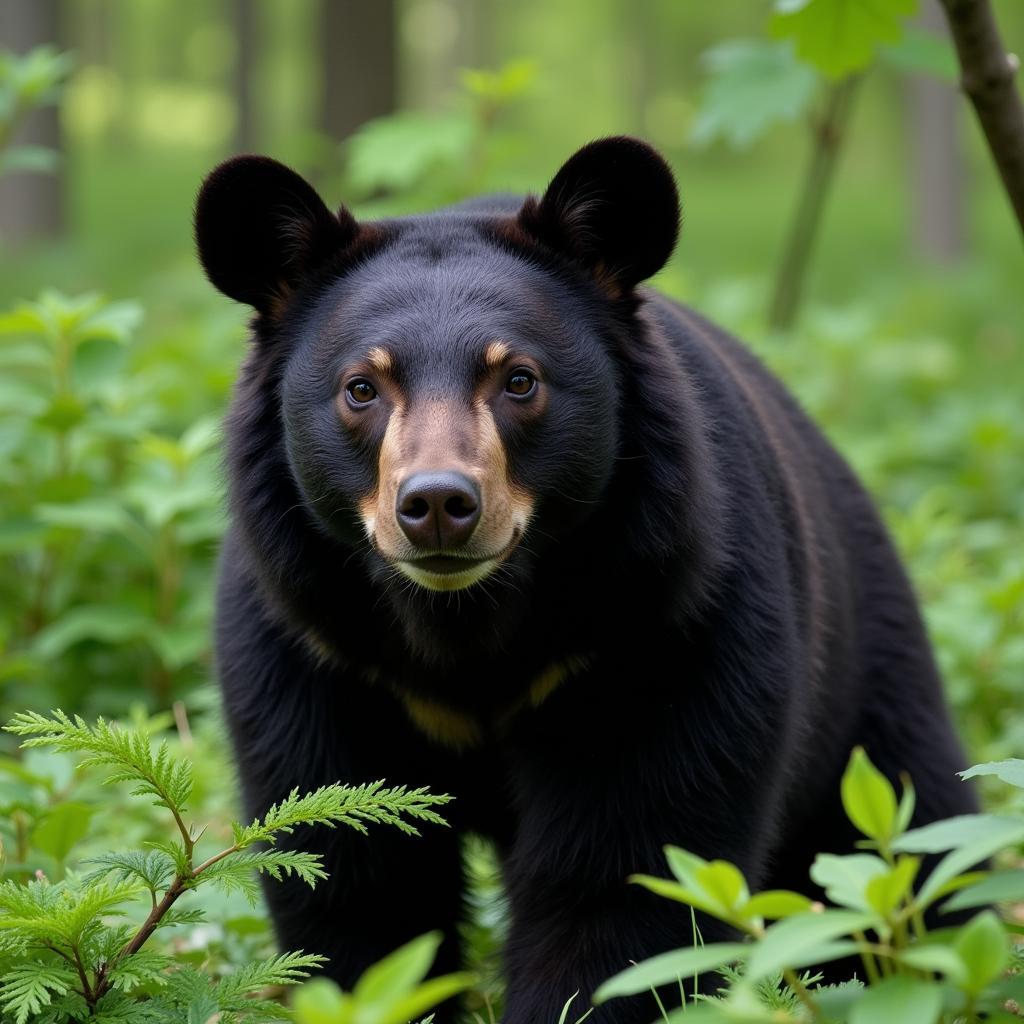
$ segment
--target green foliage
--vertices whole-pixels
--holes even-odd
[[[165,433],[160,398],[167,381],[139,372],[132,362],[132,339],[142,314],[135,303],[108,303],[95,296],[72,298],[45,291],[36,302],[22,304],[0,317],[0,417],[0,478],[2,485],[0,616],[0,677],[38,693],[38,679],[44,675],[54,700],[78,691],[80,677],[131,681],[142,676],[157,699],[168,700],[178,681],[191,675],[208,647],[210,542],[220,531],[216,458],[217,430],[211,417],[200,417],[174,437]]]
[[[718,969],[728,981],[726,994],[683,1007],[668,1019],[700,1024],[826,1021],[830,1024],[948,1024],[981,1021],[1016,989],[1016,975],[1004,976],[1011,963],[1011,932],[995,913],[987,908],[959,927],[927,931],[923,912],[938,901],[947,910],[977,906],[1024,893],[1024,868],[994,872],[970,869],[1000,851],[1024,844],[1024,812],[1013,816],[969,815],[909,830],[914,798],[907,783],[902,801],[860,748],[854,751],[842,781],[842,800],[848,815],[875,853],[819,854],[810,877],[823,888],[832,906],[813,905],[798,893],[749,894],[745,879],[735,866],[721,861],[708,862],[686,851],[668,846],[665,857],[675,881],[638,875],[633,881],[721,920],[746,937],[746,941],[716,943],[672,951],[633,966],[607,981],[594,996],[596,1004],[677,983],[683,992],[683,979]],[[867,982],[822,989],[798,969],[859,955]],[[945,853],[923,884],[914,888],[923,853]],[[1017,779],[1024,762],[1007,761],[997,766],[982,766]],[[981,891],[976,902],[964,898],[967,893]]]
[[[25,145],[12,146],[12,140],[18,128],[28,113],[36,108],[56,102],[72,63],[69,55],[60,53],[50,46],[40,46],[23,55],[0,51],[0,174],[15,171],[50,171],[55,167],[57,154],[46,147]]]
[[[913,14],[917,6],[917,0],[776,0],[770,31],[778,38],[788,38],[794,41],[797,54],[828,77],[837,79],[867,67],[881,44],[897,42],[901,38],[903,20]]]
[[[819,87],[819,78],[813,68],[797,59],[790,43],[757,39],[745,40],[736,39],[722,43],[702,55],[702,64],[708,75],[699,113],[690,138],[697,144],[704,144],[722,137],[736,147],[748,146],[779,121],[792,121],[804,115],[809,109]]]
[[[250,825],[230,824],[232,842],[201,859],[198,850],[204,833],[184,821],[195,790],[192,763],[173,756],[167,741],[154,746],[146,729],[127,729],[101,719],[93,725],[55,710],[50,717],[30,712],[17,715],[6,727],[30,753],[40,748],[78,757],[77,769],[105,768],[104,785],[127,783],[132,797],[147,797],[172,817],[177,839],[150,840],[143,848],[104,852],[81,863],[93,870],[52,880],[39,870],[24,878],[12,877],[0,882],[0,1007],[15,1024],[62,1024],[75,1020],[205,1021],[215,1014],[224,1022],[282,1019],[287,1016],[281,1005],[265,996],[266,990],[295,984],[323,963],[323,957],[291,952],[267,958],[250,957],[219,977],[151,944],[154,933],[204,921],[204,912],[174,907],[179,898],[200,887],[257,902],[256,871],[277,879],[293,874],[312,887],[326,877],[318,853],[274,849],[276,838],[302,824],[347,825],[365,833],[368,824],[386,824],[416,835],[415,821],[444,825],[435,809],[449,800],[421,789],[385,788],[381,782],[355,787],[336,784],[305,795],[295,791]],[[56,802],[31,832],[31,842],[61,865],[89,829],[93,808],[77,801]],[[469,975],[424,982],[384,963],[372,969],[362,983],[366,1002],[384,1002],[380,987],[408,979],[406,1004],[418,1013],[469,984]],[[417,958],[424,975],[434,954]],[[24,770],[22,779],[42,778]]]
[[[471,973],[457,973],[424,980],[442,940],[441,933],[429,933],[412,941],[368,969],[359,980],[351,993],[342,992],[332,981],[320,980],[307,984],[297,993],[293,1005],[297,1024],[406,1024],[447,999],[467,989],[475,979]]]
[[[488,188],[493,152],[503,150],[508,141],[500,123],[508,109],[530,92],[536,76],[536,65],[530,60],[514,60],[493,72],[469,69],[462,72],[462,95],[456,108],[442,113],[405,111],[372,120],[359,129],[347,144],[347,194],[367,198],[415,192],[423,204],[434,205],[454,201]]]

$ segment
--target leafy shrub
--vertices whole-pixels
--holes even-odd
[[[686,904],[732,926],[741,936],[737,941],[694,946],[661,955],[627,969],[604,984],[595,995],[596,1003],[643,992],[677,982],[684,1006],[665,1018],[695,1024],[822,1021],[837,1024],[933,1024],[1012,1019],[1004,1006],[1024,1000],[1024,975],[1003,975],[1014,958],[1009,929],[991,909],[983,909],[960,927],[927,929],[924,912],[937,905],[943,912],[987,908],[994,902],[1024,899],[1024,869],[978,870],[975,866],[1005,849],[1024,843],[1024,814],[972,814],[908,830],[916,799],[908,779],[899,800],[890,784],[860,749],[854,751],[842,781],[842,801],[849,819],[864,836],[859,853],[817,856],[810,878],[824,890],[832,906],[825,907],[786,889],[751,894],[739,868],[725,861],[707,861],[678,847],[665,848],[672,880],[640,875],[631,880],[659,895]],[[859,955],[866,984],[856,979],[842,986],[818,987],[798,970]],[[685,1005],[684,979],[725,968],[729,984],[725,995]],[[962,776],[993,775],[1024,789],[1024,760],[977,765]],[[944,854],[925,878],[919,877],[923,856]]]
[[[286,1016],[279,1004],[267,997],[267,990],[295,983],[324,962],[323,957],[295,952],[248,962],[220,978],[148,942],[158,932],[203,921],[204,910],[177,906],[178,900],[200,887],[240,893],[255,904],[258,891],[253,875],[259,871],[277,880],[292,874],[312,886],[326,877],[319,854],[275,849],[275,838],[303,824],[343,825],[365,832],[369,824],[386,824],[416,835],[415,821],[444,824],[434,809],[449,799],[420,790],[386,788],[379,782],[356,787],[333,784],[304,795],[294,791],[251,824],[232,823],[229,844],[199,854],[205,831],[186,822],[194,781],[191,763],[173,757],[166,742],[153,748],[147,731],[123,729],[100,718],[94,726],[58,711],[48,717],[33,713],[19,714],[4,728],[23,739],[23,746],[81,755],[80,766],[108,768],[107,783],[130,783],[133,796],[147,797],[174,821],[176,838],[150,841],[137,849],[104,852],[81,865],[91,870],[64,873],[64,858],[89,825],[80,805],[49,819],[49,831],[34,830],[35,841],[52,851],[63,877],[51,879],[40,869],[28,874],[25,864],[14,865],[17,875],[0,883],[0,1011],[15,1024],[62,1024],[72,1020],[176,1022],[182,1020],[262,1021]],[[467,976],[457,976],[443,989],[434,981],[421,990],[436,1001],[468,984]],[[419,960],[432,941],[423,939]],[[372,977],[363,988],[373,991]]]

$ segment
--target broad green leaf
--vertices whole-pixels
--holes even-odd
[[[94,640],[114,644],[127,642],[145,636],[152,619],[141,610],[121,605],[89,605],[72,609],[37,634],[34,644],[34,652],[43,659],[55,658],[74,645],[86,640]]]
[[[673,982],[681,978],[685,979],[743,959],[754,948],[751,944],[733,943],[718,943],[679,949],[658,955],[628,968],[603,983],[593,995],[594,1003],[601,1003],[613,998],[635,994]]]
[[[778,4],[770,24],[771,34],[777,38],[788,38],[794,40],[797,55],[831,78],[839,78],[867,67],[881,44],[895,44],[902,36],[904,19],[916,11],[917,0],[811,0],[801,3],[786,0]]]
[[[817,90],[819,79],[813,68],[796,59],[791,43],[755,39],[728,41],[703,54],[701,60],[709,75],[691,138],[694,143],[702,145],[721,137],[738,148],[750,145],[776,122],[796,120],[808,110]]]
[[[758,941],[748,959],[746,977],[753,982],[786,968],[802,966],[810,962],[817,962],[823,951],[822,947],[842,937],[872,926],[876,915],[847,910],[827,910],[820,913],[810,912],[789,917],[770,926],[762,939]],[[835,947],[842,948],[844,944],[834,943]]]
[[[1008,759],[1000,761],[978,764],[958,774],[965,780],[980,776],[987,776],[994,775],[1002,781],[1016,787],[1024,789],[1024,759]]]
[[[407,111],[370,121],[358,130],[349,143],[349,178],[354,189],[368,194],[381,189],[401,191],[410,188],[439,166],[450,165],[461,166],[468,160],[475,133],[474,123],[468,111],[437,115],[416,111]]]
[[[970,814],[956,816],[926,825],[908,832],[893,844],[896,851],[923,854],[957,850],[969,847],[990,848],[990,853],[981,854],[980,859],[999,849],[1024,841],[1024,819],[992,814]]]
[[[462,972],[429,979],[388,1006],[386,1011],[362,1018],[362,1006],[357,1007],[356,1020],[367,1020],[367,1024],[404,1024],[418,1020],[421,1016],[447,999],[464,991],[473,986],[478,980],[477,976],[467,972]]]
[[[629,876],[628,881],[639,885],[660,896],[697,908],[719,918],[723,917],[723,909],[717,901],[710,898],[697,889],[691,889],[672,881],[654,876],[638,875]]]
[[[79,802],[67,801],[55,805],[37,825],[32,834],[32,845],[60,861],[64,861],[72,848],[87,834],[90,821],[94,812],[94,807]]]
[[[868,837],[878,842],[887,843],[894,835],[898,808],[894,789],[886,777],[872,764],[862,747],[858,747],[853,752],[841,783],[841,795],[844,808],[851,822]]]
[[[669,845],[665,847],[664,851],[669,868],[678,881],[686,886],[694,886],[696,877],[696,872],[707,863],[704,859],[690,852],[679,847]]]
[[[909,947],[897,954],[897,958],[907,965],[919,970],[940,973],[948,977],[956,984],[960,984],[967,976],[967,970],[962,959],[955,949],[945,945],[933,944],[922,944]]]
[[[425,977],[435,958],[443,937],[441,933],[436,931],[419,936],[367,969],[358,982],[353,993],[359,1003],[367,1003],[384,1000],[389,1001],[412,988]]]
[[[937,865],[920,888],[917,900],[924,907],[945,892],[945,887],[959,875],[1009,846],[1024,842],[1024,819],[993,815],[963,815],[925,826],[907,833],[896,842],[895,848],[904,852],[927,853],[951,850]]]
[[[810,878],[824,889],[829,900],[838,905],[867,911],[870,907],[867,895],[867,887],[871,881],[886,874],[889,870],[886,862],[876,855],[864,853],[843,855],[820,854],[816,857],[810,872]]]
[[[920,859],[914,856],[904,855],[899,858],[894,868],[870,880],[866,888],[867,901],[870,906],[884,916],[891,914],[910,892],[920,865]]]
[[[962,986],[974,994],[980,993],[988,983],[998,977],[1009,962],[1010,956],[1008,936],[1005,929],[996,914],[991,911],[985,911],[975,917],[960,929],[953,946],[963,962],[967,972],[967,979]]]
[[[785,890],[768,890],[755,894],[742,908],[743,916],[779,919],[812,910],[812,900],[798,893]]]
[[[943,1003],[943,987],[938,983],[907,977],[891,977],[869,987],[861,998],[854,1004],[849,1017],[849,1024],[935,1024],[939,1019]]]
[[[324,978],[319,978],[302,984],[295,992],[292,1003],[295,1016],[299,1024],[345,1024],[352,1019],[352,998],[342,992],[336,984]]]
[[[699,868],[696,873],[695,881],[701,891],[720,904],[725,911],[732,911],[749,897],[749,891],[743,875],[733,864],[722,860],[715,860]]]
[[[979,907],[989,906],[995,903],[1024,901],[1024,870],[1012,869],[993,873],[974,884],[960,890],[941,906],[944,912]]]

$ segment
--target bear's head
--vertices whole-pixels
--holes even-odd
[[[637,139],[602,139],[581,149],[559,170],[542,197],[513,202],[499,197],[426,215],[360,224],[345,208],[333,214],[306,181],[274,160],[248,156],[229,160],[207,177],[197,202],[196,233],[201,261],[212,283],[228,296],[255,307],[255,347],[247,372],[269,407],[259,415],[278,424],[264,444],[282,449],[277,472],[290,477],[287,501],[299,504],[318,534],[362,562],[372,578],[385,583],[399,574],[426,591],[474,589],[485,581],[528,577],[548,549],[579,532],[608,502],[609,485],[623,464],[649,457],[649,446],[670,439],[684,387],[674,366],[661,365],[640,382],[636,363],[650,357],[637,349],[637,285],[664,266],[676,242],[680,210],[672,173],[659,155]],[[621,501],[637,501],[626,527],[661,542],[668,527],[650,522],[655,505],[677,503],[665,513],[681,519],[673,475],[685,472],[660,468],[662,493],[624,493]],[[638,405],[652,406],[624,442],[624,425]],[[249,462],[260,460],[259,446],[250,443]]]

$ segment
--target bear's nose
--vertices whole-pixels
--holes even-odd
[[[414,473],[402,483],[397,494],[396,511],[399,524],[409,540],[420,548],[428,550],[452,550],[462,546],[468,541],[480,517],[481,502],[479,489],[474,481],[461,472],[449,470]]]

